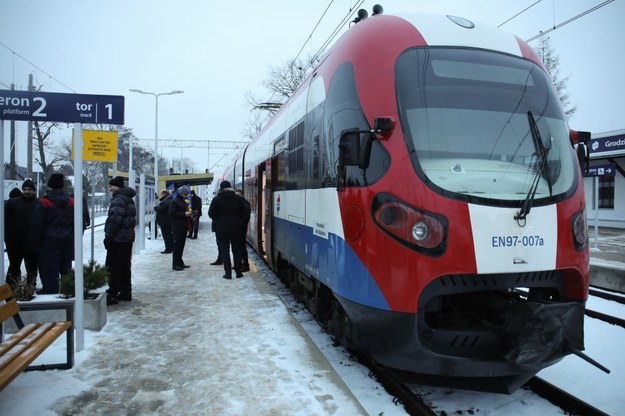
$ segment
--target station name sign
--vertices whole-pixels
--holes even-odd
[[[603,155],[616,155],[625,154],[625,134],[616,135],[599,138],[593,138],[590,143],[590,150],[591,156],[595,157]]]
[[[114,96],[56,93],[28,91],[0,90],[0,119],[7,120],[37,121],[44,122],[93,123],[124,125],[124,96]]]

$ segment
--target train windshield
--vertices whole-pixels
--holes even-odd
[[[449,196],[477,203],[491,203],[497,199],[502,205],[517,206],[534,187],[536,205],[560,199],[572,192],[576,182],[575,160],[568,136],[569,129],[557,96],[548,77],[541,68],[532,62],[511,56],[479,50],[443,48],[414,48],[400,55],[396,67],[397,91],[401,123],[413,165],[419,176],[434,189]]]

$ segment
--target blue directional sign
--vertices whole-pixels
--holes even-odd
[[[113,96],[55,93],[28,91],[0,90],[0,119],[9,120],[40,121],[113,124],[124,124],[124,96]]]
[[[592,166],[588,168],[588,172],[584,172],[583,175],[584,177],[607,176],[615,176],[616,168],[615,164],[611,163],[607,164],[599,165]]]

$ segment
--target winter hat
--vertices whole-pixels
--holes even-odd
[[[184,197],[188,196],[189,192],[189,191],[188,187],[183,185],[178,189],[178,193],[182,196]]]
[[[231,183],[228,181],[222,181],[220,184],[220,189],[231,188]]]
[[[117,176],[115,177],[109,181],[109,185],[115,186],[119,188],[123,188],[124,186],[124,178],[120,176]]]
[[[64,175],[59,173],[55,173],[50,176],[50,177],[47,183],[47,186],[52,189],[62,189],[64,186]]]
[[[36,190],[36,187],[34,182],[30,179],[26,179],[23,183],[22,185],[22,189],[26,188],[30,188],[34,190]]]
[[[20,189],[16,187],[12,189],[9,194],[9,198],[11,198],[18,197],[23,195]]]

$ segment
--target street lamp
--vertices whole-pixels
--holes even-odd
[[[181,90],[174,90],[169,92],[161,93],[157,93],[149,92],[138,89],[129,89],[129,91],[137,93],[151,95],[155,97],[155,132],[154,155],[154,182],[155,192],[157,195],[159,190],[158,187],[158,97],[162,95],[171,95],[185,93]],[[157,225],[156,222],[156,215],[152,222],[153,228],[151,229],[156,230]],[[129,169],[132,169],[131,165]]]

